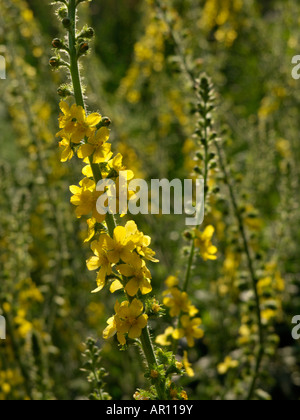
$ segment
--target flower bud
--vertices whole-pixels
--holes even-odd
[[[79,46],[79,54],[81,55],[86,53],[89,49],[90,48],[88,43],[86,42],[82,42]]]
[[[57,12],[58,16],[62,19],[68,16],[68,10],[66,6],[64,6],[60,8]]]
[[[183,235],[185,239],[190,240],[192,240],[194,237],[191,231],[185,231]]]
[[[62,98],[66,98],[73,95],[73,93],[68,87],[64,86],[60,86],[57,91],[58,95],[62,97]]]
[[[50,58],[49,63],[52,68],[58,68],[60,66],[60,62],[59,58],[55,57],[51,57],[53,58]]]
[[[55,38],[52,42],[52,46],[57,49],[62,49],[64,46],[64,44],[62,40],[58,38]]]
[[[82,38],[91,39],[94,37],[95,33],[93,28],[91,27],[88,28],[82,31],[80,35]]]
[[[67,29],[71,26],[71,21],[69,17],[65,17],[62,21],[63,26]]]
[[[108,117],[103,117],[100,123],[101,125],[101,127],[109,127],[111,124],[111,119]]]

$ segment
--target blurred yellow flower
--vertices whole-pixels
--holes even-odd
[[[165,293],[169,294],[170,296],[165,297],[163,301],[163,304],[169,308],[170,308],[170,315],[173,317],[179,316],[182,312],[187,313],[191,316],[197,315],[198,311],[194,306],[192,306],[187,293],[186,292],[182,292],[177,288],[175,288],[175,287],[170,290],[166,291]]]
[[[200,318],[196,318],[192,319],[188,316],[187,315],[183,315],[180,319],[180,328],[176,329],[173,334],[173,338],[177,340],[184,338],[186,338],[189,347],[194,347],[195,343],[195,339],[199,339],[203,338],[204,334],[203,330],[199,328],[202,323],[202,321]]]
[[[164,334],[158,335],[156,339],[156,343],[164,347],[166,347],[172,345],[172,340],[169,339],[172,338],[174,332],[174,328],[173,327],[169,327],[165,330]]]
[[[225,375],[228,371],[228,370],[237,368],[239,366],[239,362],[235,360],[234,360],[229,356],[227,356],[224,362],[218,365],[218,373],[221,375]]]
[[[192,366],[188,359],[188,352],[186,351],[184,351],[183,362],[184,367],[188,376],[190,377],[194,377],[195,376],[194,369],[193,371]]]
[[[214,234],[215,230],[213,226],[209,225],[209,227],[208,225],[204,231],[205,232],[200,232],[197,228],[195,231],[195,247],[200,249],[200,254],[204,261],[211,260],[216,260],[217,258],[216,254],[218,250],[217,249],[212,243],[212,238]]]

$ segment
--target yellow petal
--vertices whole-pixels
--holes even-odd
[[[110,288],[110,292],[113,293],[114,293],[119,290],[123,289],[123,285],[122,284],[119,280],[115,280],[111,285]]]
[[[101,122],[102,116],[97,113],[92,113],[86,118],[86,122],[89,126],[93,127],[97,125]]]
[[[203,233],[203,239],[205,239],[209,240],[213,237],[215,230],[215,228],[211,225],[209,225],[209,227],[208,225]]]
[[[122,244],[125,242],[126,238],[126,230],[123,226],[119,226],[115,228],[114,233],[114,239],[118,242]]]
[[[134,278],[128,282],[125,288],[126,292],[132,297],[136,295],[139,289],[139,285],[138,281]]]
[[[92,257],[87,260],[87,267],[89,271],[93,271],[96,270],[100,267],[99,258],[95,256]]]
[[[122,264],[117,267],[118,270],[123,276],[128,277],[132,277],[134,273],[134,272],[133,268],[128,265],[124,264]]]
[[[67,103],[63,101],[61,101],[59,105],[61,110],[64,114],[65,116],[69,114],[70,110],[70,109]]]
[[[92,155],[94,151],[94,147],[92,145],[88,144],[85,144],[81,146],[78,151],[77,154],[80,159],[84,159]]]

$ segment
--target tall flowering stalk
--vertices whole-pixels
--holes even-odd
[[[81,31],[77,31],[77,8],[82,1],[78,0],[65,0],[56,2],[61,4],[57,12],[68,34],[66,40],[56,39],[52,42],[56,55],[50,59],[50,65],[54,68],[65,67],[69,72],[72,84],[61,86],[58,91],[62,97],[74,96],[76,102],[70,105],[63,99],[60,104],[61,114],[59,118],[60,131],[56,135],[61,139],[59,144],[62,151],[61,158],[62,163],[71,160],[75,155],[84,162],[83,173],[85,177],[80,181],[79,186],[71,186],[70,190],[73,195],[71,201],[76,208],[77,218],[87,217],[88,232],[86,242],[90,243],[93,254],[87,261],[87,268],[91,271],[97,271],[97,287],[93,293],[99,292],[110,282],[110,292],[124,291],[124,300],[115,304],[115,314],[107,321],[108,325],[103,334],[104,339],[109,339],[116,335],[121,346],[126,345],[128,339],[135,340],[141,345],[148,366],[146,375],[151,381],[153,386],[152,393],[147,394],[137,393],[135,398],[186,399],[186,393],[175,386],[170,377],[175,374],[182,374],[182,364],[177,362],[174,356],[155,349],[148,329],[148,315],[143,297],[152,291],[151,281],[152,277],[147,265],[149,261],[156,263],[155,252],[150,248],[151,238],[140,232],[134,221],[128,221],[125,226],[118,226],[113,214],[102,215],[97,212],[96,203],[103,193],[97,191],[97,183],[103,179],[109,179],[118,184],[120,171],[125,171],[122,154],[113,155],[109,141],[110,133],[110,119],[97,113],[88,113],[83,93],[79,64],[79,59],[89,51],[89,40],[95,35],[92,28],[84,27]],[[151,311],[159,315],[160,305],[153,303]],[[133,179],[133,172],[127,169],[127,179]],[[64,60],[60,54],[66,55]]]
[[[195,75],[194,70],[188,60],[181,36],[174,28],[174,24],[166,6],[162,4],[161,0],[154,0],[153,3],[157,10],[158,15],[168,26],[169,31],[179,62],[181,71],[189,80],[195,90],[198,103],[198,111],[203,119],[200,122],[200,128],[197,132],[204,149],[204,157],[202,154],[201,159],[204,163],[204,170],[202,173],[205,183],[205,199],[209,191],[208,182],[209,165],[210,155],[215,162],[215,155],[218,160],[218,164],[222,173],[224,183],[228,188],[232,208],[237,224],[246,261],[254,297],[254,303],[257,326],[257,347],[255,357],[255,364],[246,398],[249,400],[253,399],[260,373],[265,352],[265,332],[263,322],[262,302],[259,287],[260,282],[257,275],[254,258],[246,228],[245,218],[239,205],[237,196],[230,176],[230,172],[227,168],[227,163],[222,146],[222,142],[213,131],[209,134],[211,127],[211,119],[210,114],[214,107],[211,100],[212,92],[212,86],[209,86],[207,82],[202,81],[202,89],[197,89],[199,82]],[[189,284],[196,247],[196,243],[200,249],[201,256],[204,260],[211,259],[216,259],[216,255],[217,250],[210,241],[214,232],[214,228],[210,225],[202,234],[196,229],[196,236],[189,234],[189,238],[193,240],[189,256],[188,266],[183,291],[186,292]],[[219,366],[219,373],[238,366],[237,361],[233,361],[228,356],[224,363]],[[211,156],[208,148],[209,144],[215,149]],[[176,330],[173,334],[173,338],[176,338]],[[210,167],[214,168],[214,164]]]

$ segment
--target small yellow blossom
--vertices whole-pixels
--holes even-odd
[[[192,306],[187,293],[185,292],[181,292],[177,287],[176,289],[175,287],[170,290],[166,291],[167,294],[170,294],[170,296],[165,297],[163,301],[163,304],[169,308],[170,308],[170,313],[171,317],[175,317],[180,315],[181,312],[187,313],[191,316],[197,315],[198,311],[194,306]]]
[[[190,377],[194,377],[195,375],[193,368],[192,370],[192,365],[189,361],[188,359],[188,355],[187,351],[184,351],[183,362],[184,367],[188,376]]]
[[[164,334],[159,335],[156,339],[156,343],[164,347],[168,347],[168,346],[172,345],[172,341],[168,338],[172,338],[174,332],[174,328],[173,327],[169,327],[165,330]]]
[[[203,330],[199,328],[203,321],[199,318],[197,318],[191,319],[189,316],[185,315],[180,318],[180,324],[181,324],[180,328],[176,329],[173,334],[173,338],[177,340],[181,339],[185,337],[187,341],[189,347],[194,347],[195,343],[195,339],[198,339],[203,338],[204,334]]]
[[[152,290],[151,281],[151,274],[146,265],[144,261],[136,255],[132,255],[130,265],[126,264],[122,264],[117,267],[118,271],[124,276],[130,279],[125,288],[126,292],[131,296],[135,296],[139,289],[143,295],[150,293]]]
[[[136,251],[137,251],[139,255],[148,260],[155,263],[159,262],[160,261],[154,258],[155,254],[155,252],[151,249],[149,247],[151,244],[151,240],[150,236],[144,235],[142,232],[138,231],[137,224],[133,221],[128,221],[125,227],[127,231],[128,237],[131,241],[135,243],[136,247]]]
[[[130,263],[133,259],[134,256],[132,252],[135,247],[134,243],[128,239],[128,236],[126,228],[122,226],[119,226],[114,229],[113,239],[108,236],[107,240],[109,252],[108,253],[108,258],[110,262],[116,264],[120,261],[122,261],[126,263]]]
[[[83,216],[92,214],[94,218],[97,222],[102,223],[105,219],[105,215],[99,214],[96,206],[98,198],[102,195],[102,192],[96,191],[96,185],[94,181],[89,179],[90,178],[85,178],[80,182],[79,186],[71,186],[70,190],[73,195],[71,198],[71,203],[76,206],[76,215],[79,219]]]
[[[120,305],[117,301],[115,308],[116,315],[108,320],[108,326],[105,330],[103,334],[104,338],[106,339],[110,338],[117,333],[118,341],[119,339],[120,344],[125,345],[126,341],[125,334],[128,334],[128,338],[135,339],[140,337],[143,329],[147,326],[148,318],[147,314],[143,314],[144,307],[142,302],[136,299],[134,299],[130,304],[127,300]]]
[[[230,369],[234,369],[238,367],[239,366],[239,362],[235,360],[234,360],[229,356],[227,356],[224,362],[218,365],[218,373],[221,375],[225,375]]]
[[[79,158],[84,159],[93,155],[93,163],[95,164],[99,163],[108,162],[110,158],[111,158],[113,154],[111,151],[111,144],[107,143],[109,136],[109,131],[105,126],[99,129],[97,133],[93,133],[93,135],[88,138],[88,143],[81,145],[77,153]]]
[[[108,259],[107,248],[108,247],[107,242],[107,234],[100,237],[99,241],[95,241],[91,243],[91,248],[95,255],[87,260],[87,268],[91,271],[98,270],[96,269],[100,268],[97,278],[97,282],[98,288],[93,292],[95,293],[102,290],[105,285],[106,277],[112,273],[112,266],[110,260]]]
[[[179,281],[178,277],[174,276],[170,276],[166,279],[165,283],[168,289],[170,289],[179,285]]]
[[[83,108],[75,104],[70,107],[66,102],[62,101],[60,104],[60,107],[63,114],[59,119],[59,126],[62,130],[56,135],[59,136],[64,137],[65,134],[71,134],[71,141],[78,144],[86,137],[91,137],[94,132],[96,131],[96,127],[100,122],[102,118],[98,113],[94,113],[87,116]]]
[[[217,249],[212,243],[212,238],[214,234],[215,230],[213,226],[209,225],[204,231],[203,233],[196,229],[195,232],[195,247],[200,249],[200,254],[204,261],[211,260],[216,260],[217,258],[216,254],[218,250]]]

